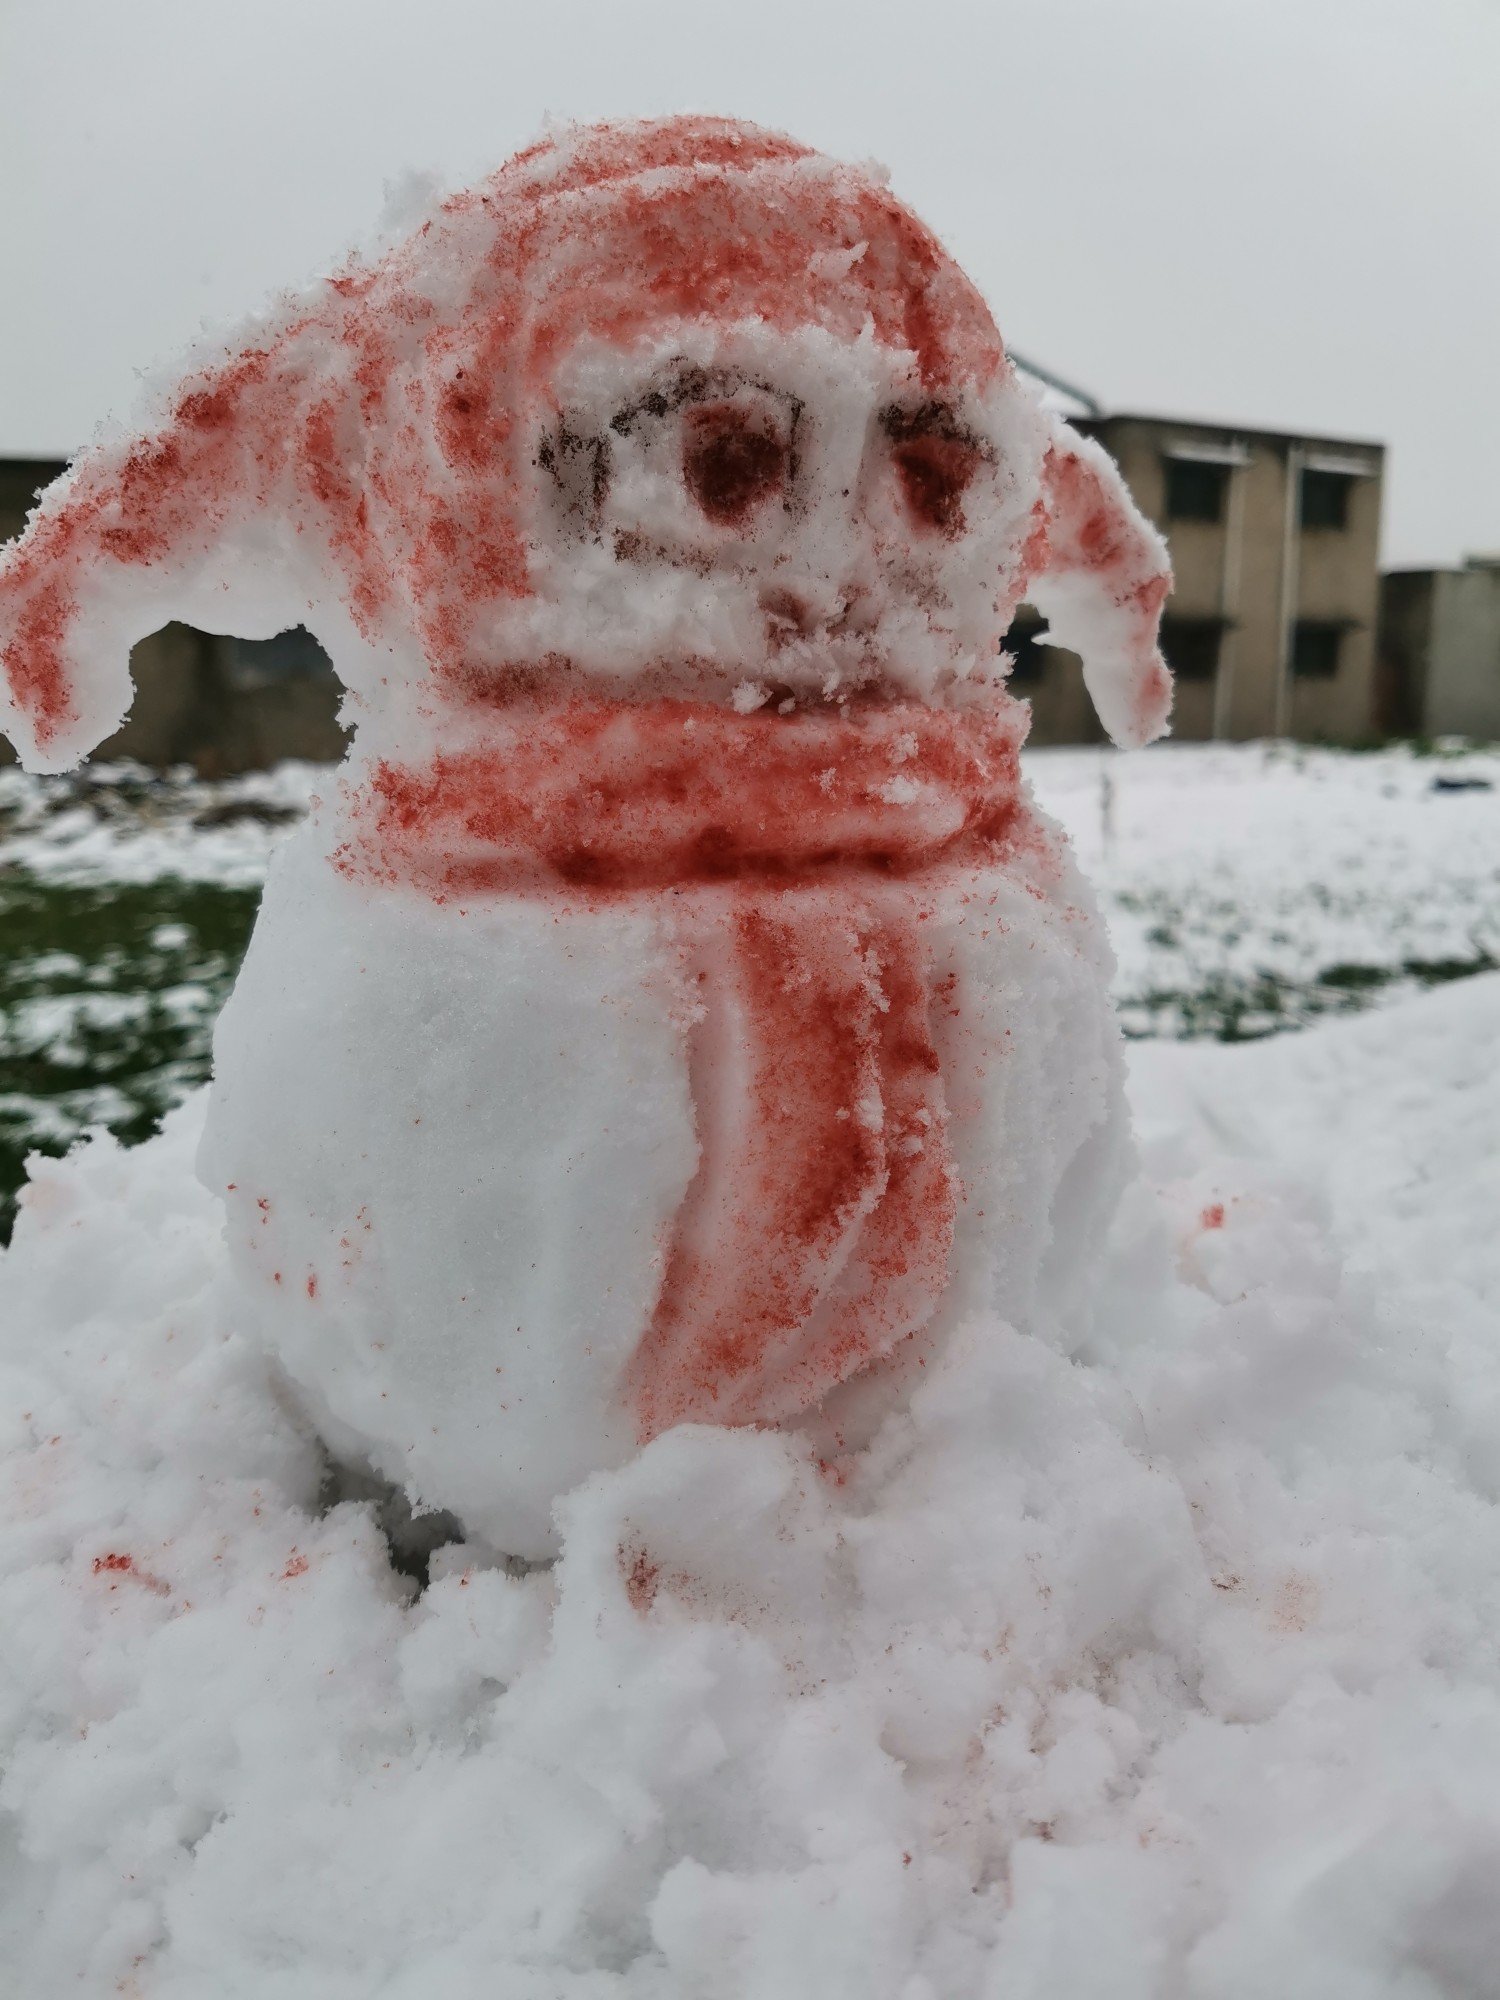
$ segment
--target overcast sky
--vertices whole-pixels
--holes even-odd
[[[1500,540],[1500,0],[864,0],[858,6],[818,0],[306,0],[0,0],[0,453],[58,454],[86,440],[99,416],[129,411],[135,372],[286,283],[311,276],[378,221],[387,184],[416,169],[455,185],[481,174],[534,134],[543,118],[718,110],[777,125],[837,155],[884,160],[899,192],[938,230],[988,295],[1009,345],[1088,388],[1108,407],[1227,419],[1387,442],[1386,559],[1396,563],[1451,562]]]

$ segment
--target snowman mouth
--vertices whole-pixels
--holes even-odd
[[[413,883],[438,897],[482,893],[607,898],[756,880],[781,887],[848,877],[916,878],[949,864],[977,864],[1002,854],[1021,814],[1019,753],[1027,712],[1011,704],[948,711],[901,699],[783,713],[759,700],[744,711],[671,696],[630,702],[589,700],[512,706],[491,718],[482,748],[439,754],[421,767],[379,762],[351,799],[351,836],[335,857],[346,874]]]

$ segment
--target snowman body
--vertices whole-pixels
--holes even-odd
[[[456,1511],[470,1532],[511,1553],[539,1557],[554,1547],[550,1505],[581,1478],[632,1453],[642,1430],[631,1374],[664,1283],[674,1223],[701,1171],[716,1109],[694,1074],[695,1011],[701,1004],[672,897],[649,893],[607,908],[565,908],[499,891],[443,903],[407,881],[371,890],[335,865],[349,833],[333,809],[299,833],[276,860],[251,948],[216,1035],[212,1104],[199,1172],[225,1203],[238,1302],[335,1453],[364,1460],[426,1502]],[[834,1358],[821,1402],[792,1409],[830,1458],[858,1444],[931,1349],[980,1307],[1054,1332],[1087,1275],[1088,1246],[1101,1240],[1129,1150],[1106,943],[1087,891],[1053,831],[1027,857],[934,885],[923,930],[957,1198],[947,1286],[936,1309],[904,1342],[845,1377]],[[700,918],[709,929],[728,920],[709,891]]]
[[[275,862],[248,957],[220,1025],[201,1172],[226,1207],[237,1320],[253,1328],[334,1454],[362,1460],[508,1552],[543,1555],[557,1495],[677,1422],[799,1425],[826,1462],[859,1448],[937,1346],[978,1309],[1039,1329],[1081,1297],[1121,1173],[1124,1125],[1103,933],[1060,835],[1036,812],[1018,773],[1026,710],[1007,694],[1003,636],[1025,600],[1077,654],[1105,729],[1128,745],[1163,732],[1171,686],[1155,642],[1169,567],[1106,455],[1047,412],[1008,360],[984,299],[879,177],[736,121],[682,118],[559,133],[434,210],[405,241],[263,316],[166,394],[141,434],[85,453],[0,562],[0,717],[32,768],[65,769],[112,730],[129,701],[128,647],[172,615],[255,638],[304,622],[324,641],[348,690],[356,738],[339,785]]]

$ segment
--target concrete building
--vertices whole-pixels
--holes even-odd
[[[131,759],[158,769],[186,763],[208,777],[267,767],[290,757],[326,762],[342,756],[346,738],[335,720],[340,689],[328,659],[309,634],[298,630],[263,643],[219,638],[175,622],[139,642],[131,654],[136,695],[125,725],[94,754],[99,760]],[[0,458],[0,542],[19,534],[38,492],[65,469],[62,461]],[[0,738],[0,763],[15,761],[10,745]]]
[[[1075,427],[1096,438],[1119,464],[1136,500],[1169,541],[1176,582],[1163,624],[1163,650],[1178,680],[1172,732],[1182,739],[1281,737],[1347,743],[1370,739],[1381,726],[1377,697],[1378,554],[1384,453],[1381,445],[1147,416],[1069,413]],[[1009,645],[1018,658],[1014,684],[1033,704],[1033,741],[1049,744],[1100,740],[1074,659],[1031,642],[1038,620],[1023,611]]]
[[[1500,742],[1500,555],[1469,558],[1463,568],[1395,571],[1382,578],[1381,663],[1384,699],[1392,733],[1432,736],[1454,735]]]

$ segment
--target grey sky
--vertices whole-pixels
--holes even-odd
[[[128,411],[135,372],[283,284],[310,276],[377,221],[386,183],[415,168],[456,184],[483,172],[532,135],[543,118],[718,109],[783,127],[836,154],[884,159],[899,191],[942,235],[987,293],[1010,345],[1091,389],[1107,405],[1384,439],[1393,450],[1385,530],[1391,562],[1451,561],[1500,541],[1500,0],[901,0],[741,0],[537,0],[526,6],[467,0],[0,0],[0,451],[50,453],[81,443],[101,415]]]

